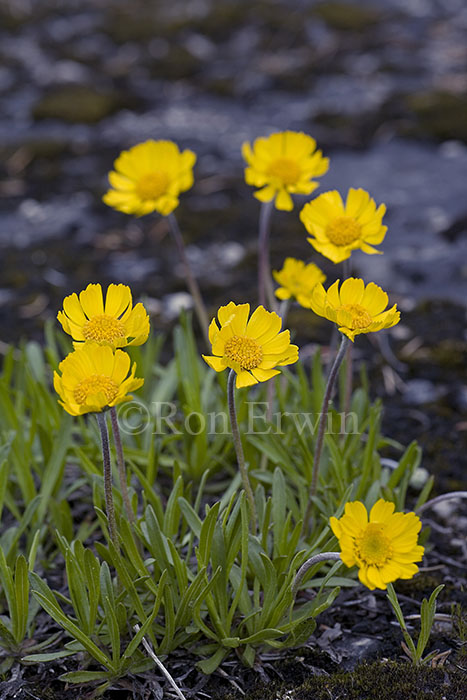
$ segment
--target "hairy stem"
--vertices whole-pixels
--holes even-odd
[[[310,558],[301,566],[296,575],[292,587],[292,593],[295,598],[300,585],[308,570],[316,564],[326,561],[341,561],[340,553],[336,552],[324,552],[313,556]]]
[[[187,286],[193,299],[196,314],[203,333],[209,344],[208,330],[209,324],[209,320],[205,305],[196,279],[194,275],[187,255],[183,237],[174,214],[170,213],[167,217],[172,235],[176,244],[179,255],[184,267]]]
[[[308,504],[303,525],[305,533],[308,529],[308,524],[313,507],[313,498],[316,494],[318,481],[319,471],[324,439],[325,430],[329,405],[333,390],[340,366],[345,355],[347,347],[350,342],[346,336],[342,335],[341,344],[337,353],[329,374],[326,386],[321,409],[317,440],[315,449],[312,472],[312,478]]]
[[[454,491],[446,494],[442,494],[428,501],[419,507],[416,511],[417,515],[421,513],[425,510],[443,501],[448,500],[459,498],[467,499],[467,491]]]
[[[116,409],[115,407],[111,407],[110,412],[113,436],[116,449],[117,465],[122,498],[125,510],[130,523],[134,526],[135,524],[135,517],[132,509],[127,486],[126,471],[122,444]]]
[[[108,520],[110,536],[113,543],[118,552],[119,546],[112,489],[112,479],[108,429],[105,414],[99,411],[96,415],[101,437],[103,461],[104,489],[107,516]]]
[[[269,202],[263,202],[261,206],[259,224],[258,249],[258,296],[259,304],[265,307],[269,304],[271,310],[274,310],[275,304],[270,269],[270,244],[269,246],[270,234],[271,218],[274,205],[274,199]]]
[[[352,393],[353,373],[352,344],[349,344],[347,348],[346,357],[346,365],[345,388],[342,409],[346,415],[350,409],[351,397]],[[344,281],[350,277],[351,273],[350,262],[350,258],[343,261],[343,275]]]
[[[230,370],[228,378],[228,407],[234,446],[246,496],[250,507],[250,518],[253,535],[257,533],[257,518],[254,497],[248,475],[238,424],[235,403],[235,386],[236,374],[234,370]]]

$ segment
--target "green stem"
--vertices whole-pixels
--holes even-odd
[[[196,279],[194,275],[187,255],[183,237],[174,214],[170,213],[167,217],[172,235],[176,244],[179,255],[184,267],[187,286],[193,299],[195,309],[201,328],[206,339],[209,345],[208,326],[209,328],[209,319],[203,299]]]
[[[257,533],[257,518],[254,497],[248,475],[238,424],[235,403],[235,385],[236,375],[235,371],[231,369],[229,373],[227,390],[228,396],[228,407],[234,446],[246,496],[250,507],[250,518],[253,535]]]
[[[312,478],[308,504],[304,519],[303,527],[305,532],[308,530],[308,524],[313,508],[313,499],[316,494],[317,488],[320,464],[321,460],[328,409],[333,390],[340,366],[346,352],[347,347],[350,342],[346,336],[342,335],[341,344],[337,353],[329,374],[322,404],[316,445],[315,449],[312,473]]]
[[[275,302],[270,271],[270,244],[269,246],[270,236],[271,218],[274,205],[274,199],[269,202],[263,202],[261,206],[259,225],[258,248],[258,296],[259,304],[265,307],[269,304],[271,310],[274,310]]]
[[[298,591],[300,585],[308,570],[316,564],[326,561],[340,561],[341,557],[339,552],[324,552],[313,556],[310,558],[301,566],[296,575],[292,587],[292,592],[294,599]]]
[[[116,409],[115,407],[111,407],[110,412],[113,436],[116,449],[117,465],[122,498],[126,513],[130,523],[134,526],[136,522],[134,513],[131,505],[127,485],[126,471],[122,444]]]
[[[104,491],[109,530],[111,539],[118,552],[119,546],[112,489],[112,479],[109,440],[107,425],[104,412],[97,412],[96,415],[101,437],[103,461]]]

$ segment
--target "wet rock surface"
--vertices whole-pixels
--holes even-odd
[[[353,255],[354,271],[410,298],[441,297],[464,303],[467,284],[466,110],[467,64],[467,9],[462,0],[335,2],[236,0],[160,3],[95,1],[0,3],[0,95],[3,107],[0,118],[0,243],[3,272],[0,317],[6,322],[4,340],[35,332],[45,316],[53,316],[65,292],[78,289],[90,281],[131,281],[136,291],[157,300],[183,290],[181,270],[164,224],[155,216],[138,221],[109,210],[100,199],[107,186],[106,175],[119,151],[147,138],[171,138],[197,151],[196,186],[184,196],[178,212],[200,282],[212,307],[224,301],[224,280],[238,300],[255,295],[254,260],[258,208],[242,178],[241,142],[276,129],[300,129],[312,134],[332,161],[319,191],[362,186],[388,205],[388,234],[382,246],[384,256]],[[325,264],[308,246],[298,215],[300,201],[292,214],[274,216],[272,255],[277,268],[289,253]],[[26,312],[15,325],[9,320],[10,289],[19,307],[29,308],[41,294],[47,300],[38,319]],[[167,322],[163,303],[156,325]],[[234,260],[222,247],[236,245]]]

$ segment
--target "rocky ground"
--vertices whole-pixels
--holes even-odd
[[[119,151],[147,138],[170,138],[198,153],[195,187],[184,195],[177,215],[189,246],[189,253],[211,310],[229,300],[255,299],[257,203],[244,183],[240,144],[274,130],[295,129],[312,133],[332,164],[318,191],[362,186],[388,207],[384,256],[352,256],[353,271],[386,287],[405,313],[390,341],[402,365],[385,368],[365,340],[356,354],[370,362],[376,393],[385,395],[385,432],[405,444],[416,437],[424,448],[424,466],[437,476],[436,491],[465,488],[467,417],[465,302],[467,287],[467,7],[463,0],[368,0],[361,2],[315,2],[311,0],[203,0],[162,2],[135,0],[0,0],[0,320],[3,343],[41,336],[44,320],[54,317],[65,294],[83,288],[89,281],[122,281],[147,298],[155,330],[168,328],[187,301],[182,272],[164,222],[157,217],[136,220],[108,209],[100,200],[107,186],[106,175]],[[332,618],[325,618],[313,649],[290,661],[293,671],[261,672],[266,682],[300,676],[297,664],[309,671],[315,667],[328,674],[346,666],[344,648],[353,659],[399,656],[399,640],[380,597],[368,596],[360,633],[369,640],[352,651],[358,615],[345,599]],[[435,539],[450,562],[433,559],[434,579],[452,582],[443,596],[444,613],[458,600],[462,556],[458,527],[465,527],[465,517],[457,506],[433,516]],[[332,278],[337,272],[308,247],[296,206],[292,214],[275,212],[271,255],[276,268],[287,255],[313,258]],[[438,668],[414,698],[458,698]],[[461,632],[439,631],[441,651],[449,649],[460,674],[466,665]],[[331,686],[302,689],[300,698],[384,698],[378,689],[340,696]],[[299,341],[323,340],[323,326],[303,322]],[[430,579],[421,596],[433,589]],[[250,681],[244,676],[240,685],[246,689]]]

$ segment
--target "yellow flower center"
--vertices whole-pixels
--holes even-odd
[[[350,217],[343,216],[335,219],[328,224],[326,228],[326,236],[331,243],[337,246],[346,246],[351,244],[357,240],[360,236],[361,228],[359,223]]]
[[[85,378],[80,381],[74,390],[74,397],[76,402],[81,405],[85,403],[88,396],[92,396],[103,393],[108,404],[114,400],[118,392],[118,385],[108,376],[95,374]]]
[[[369,523],[360,537],[356,538],[356,556],[365,564],[370,565],[383,566],[392,555],[393,551],[390,540],[383,532],[384,526],[378,523]]]
[[[258,342],[251,338],[243,336],[233,336],[227,340],[224,349],[225,356],[229,359],[239,363],[241,369],[250,370],[258,367],[262,360],[263,356],[263,352],[262,348]]]
[[[340,307],[340,308],[351,314],[352,318],[350,327],[353,329],[360,329],[367,328],[371,324],[373,319],[366,309],[362,306],[358,304],[347,304]]]
[[[166,193],[169,183],[169,177],[164,171],[156,171],[143,175],[136,184],[136,192],[142,200],[151,200],[156,199]]]
[[[278,158],[269,165],[268,174],[281,180],[284,185],[294,185],[299,179],[302,171],[295,161],[287,158]]]
[[[120,339],[125,339],[126,335],[126,331],[124,323],[118,319],[106,314],[102,314],[94,316],[85,323],[82,329],[83,335],[86,340],[94,341],[101,344],[112,343]]]

